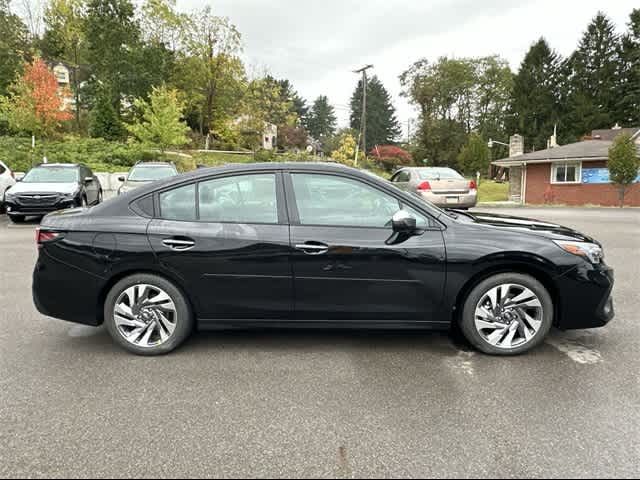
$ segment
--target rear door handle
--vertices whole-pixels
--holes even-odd
[[[162,241],[163,245],[173,250],[178,251],[186,251],[192,249],[195,245],[195,241],[190,239],[169,238]]]
[[[319,255],[327,253],[329,249],[328,245],[318,242],[308,242],[303,244],[296,244],[295,248],[302,251],[306,254],[311,255]]]

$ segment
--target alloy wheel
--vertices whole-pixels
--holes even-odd
[[[544,313],[542,303],[536,294],[530,289],[518,284],[509,284],[505,283],[492,288],[482,295],[476,307],[474,319],[476,328],[481,337],[492,346],[502,349],[511,349],[523,346],[532,340],[543,324]]]
[[[169,340],[175,331],[178,319],[176,307],[171,297],[163,290],[155,286],[147,284],[138,284],[128,288],[120,294],[116,301],[113,316],[117,330],[127,342],[137,347],[150,348],[163,344]]]

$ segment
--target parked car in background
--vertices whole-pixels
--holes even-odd
[[[186,340],[194,328],[217,329],[225,327],[408,328],[447,329],[458,323],[469,341],[483,352],[499,355],[521,354],[541,343],[553,325],[565,330],[605,326],[614,316],[612,299],[613,271],[606,265],[601,246],[595,240],[572,229],[545,222],[508,216],[443,210],[372,175],[340,165],[299,162],[232,165],[196,171],[135,190],[92,209],[59,211],[44,218],[36,237],[40,251],[33,277],[33,299],[42,314],[93,326],[104,324],[116,342],[131,352],[146,355],[168,353]]]
[[[42,164],[33,168],[5,194],[5,198],[7,214],[12,221],[18,223],[24,221],[27,216],[43,216],[53,211],[75,207],[85,207],[102,203],[103,193],[99,180],[87,166],[80,164]]]
[[[16,182],[15,178],[15,174],[11,171],[7,165],[0,161],[0,212],[4,211],[5,207],[5,194]]]
[[[171,162],[139,162],[129,172],[127,177],[120,177],[119,181],[124,182],[118,190],[118,195],[122,194],[137,188],[147,185],[156,181],[172,177],[178,175],[177,167]]]
[[[477,185],[475,180],[467,180],[459,173],[451,168],[441,167],[408,167],[398,170],[392,177],[390,181],[400,188],[416,194],[438,206],[444,208],[468,209],[477,206]]]

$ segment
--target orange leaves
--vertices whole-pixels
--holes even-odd
[[[24,82],[26,92],[30,92],[35,115],[39,120],[45,124],[53,122],[59,122],[71,119],[72,115],[63,109],[64,104],[58,89],[58,83],[55,76],[41,59],[36,58],[32,63],[26,66],[21,81]]]

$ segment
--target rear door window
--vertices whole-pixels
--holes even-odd
[[[167,220],[186,221],[197,221],[196,200],[196,188],[195,184],[191,184],[171,190],[160,193],[159,197],[160,211],[160,217]]]

